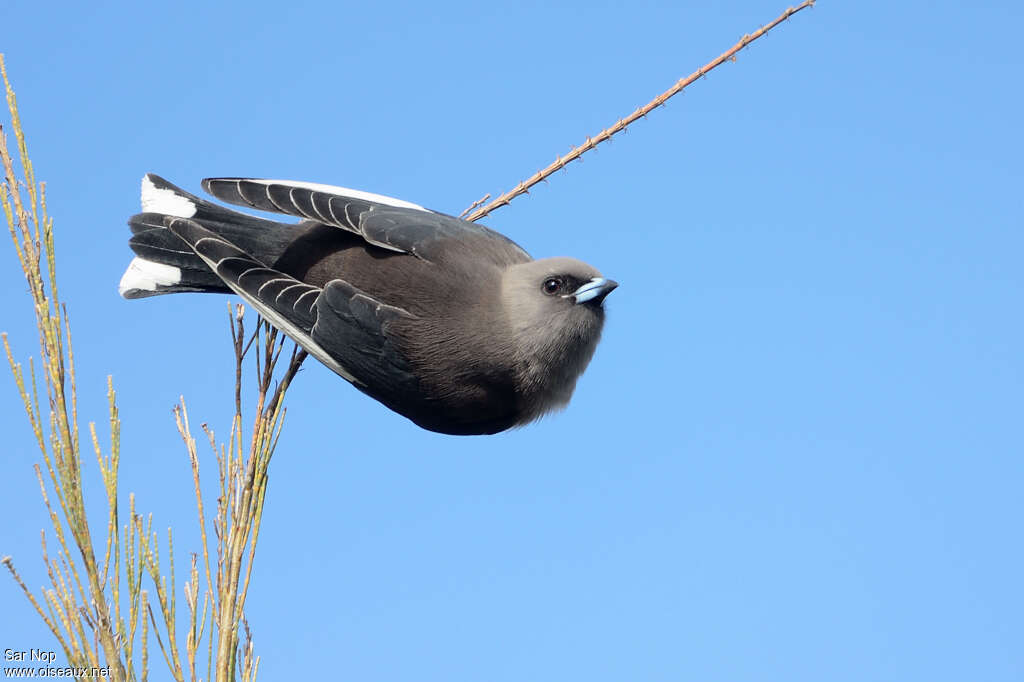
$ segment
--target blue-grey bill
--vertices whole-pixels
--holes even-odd
[[[581,286],[572,294],[577,304],[584,303],[596,299],[601,300],[619,285],[616,281],[601,277],[596,277]]]

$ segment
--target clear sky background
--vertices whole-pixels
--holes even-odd
[[[538,256],[573,255],[622,283],[609,298],[605,336],[567,411],[526,428],[490,437],[456,438],[421,431],[310,360],[291,390],[285,432],[275,458],[248,609],[264,679],[559,681],[572,680],[1011,681],[1024,679],[1024,449],[1022,445],[1024,213],[1020,29],[1021,3],[820,1],[595,153],[483,221]],[[39,178],[46,180],[57,233],[60,282],[72,316],[82,419],[105,423],[105,376],[114,374],[123,421],[122,487],[161,529],[174,525],[180,577],[197,542],[189,466],[170,409],[183,393],[193,416],[227,435],[233,379],[224,297],[184,295],[129,302],[117,297],[117,283],[130,257],[126,219],[138,209],[139,179],[152,170],[196,193],[206,175],[276,177],[336,184],[391,195],[455,214],[486,192],[497,194],[658,94],[786,8],[776,0],[716,2],[274,3],[5,2],[0,33]],[[31,467],[38,457],[7,370],[0,372],[0,418],[3,432],[0,554],[10,554],[32,588],[45,583],[37,539],[48,524]],[[38,352],[30,307],[11,247],[0,246],[1,322],[21,359]],[[52,640],[14,584],[0,576],[0,648],[52,647]],[[97,520],[106,508],[95,483],[88,490]],[[167,679],[154,649],[152,680]]]

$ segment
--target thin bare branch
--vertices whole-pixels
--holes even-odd
[[[465,209],[463,211],[459,216],[459,218],[465,218],[471,211],[485,202],[492,196],[489,192],[482,197],[478,199]]]
[[[266,416],[270,417],[274,411],[278,409],[280,400],[289,387],[304,361],[308,356],[307,351],[296,346],[293,351],[287,370],[281,379],[271,399],[266,408]]]
[[[680,80],[673,86],[633,113],[592,137],[588,137],[584,143],[572,149],[568,154],[559,157],[549,165],[481,208],[471,212],[466,220],[475,221],[487,215],[498,208],[508,204],[513,199],[527,192],[532,187],[603,142],[610,140],[613,135],[624,130],[632,123],[643,117],[675,95],[683,91],[686,87],[727,61],[735,59],[735,55],[744,48],[798,12],[814,5],[816,0],[806,0],[797,6],[789,8],[773,21],[751,34],[744,35],[734,46],[690,75]],[[473,205],[462,214],[469,213]]]

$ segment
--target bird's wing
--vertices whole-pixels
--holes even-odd
[[[384,304],[343,280],[335,279],[328,282],[317,299],[317,320],[311,331],[312,340],[333,356],[339,357],[364,386],[374,387],[372,394],[388,403],[391,396],[396,394],[415,393],[418,382],[408,362],[395,346],[393,338],[388,332],[391,323],[402,318],[411,319],[413,315],[401,308]]]
[[[168,229],[187,243],[223,282],[270,322],[332,370],[358,387],[381,386],[397,389],[416,381],[411,369],[386,332],[388,324],[398,318],[413,318],[403,309],[383,304],[340,279],[331,280],[323,289],[302,282],[286,274],[268,267],[234,245],[192,220],[167,216],[164,221]]]
[[[529,256],[521,247],[502,235],[483,226],[429,210],[416,204],[380,195],[327,185],[289,181],[236,178],[209,178],[202,181],[204,189],[217,198],[229,203],[316,221],[360,235],[369,244],[392,251],[407,253],[429,261],[435,261],[456,245],[462,244],[490,256],[513,263],[529,260]]]

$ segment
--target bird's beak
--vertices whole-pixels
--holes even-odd
[[[576,291],[569,295],[575,299],[575,303],[580,304],[593,301],[596,304],[600,304],[606,296],[614,290],[618,285],[617,281],[600,277],[595,277],[578,288]]]

